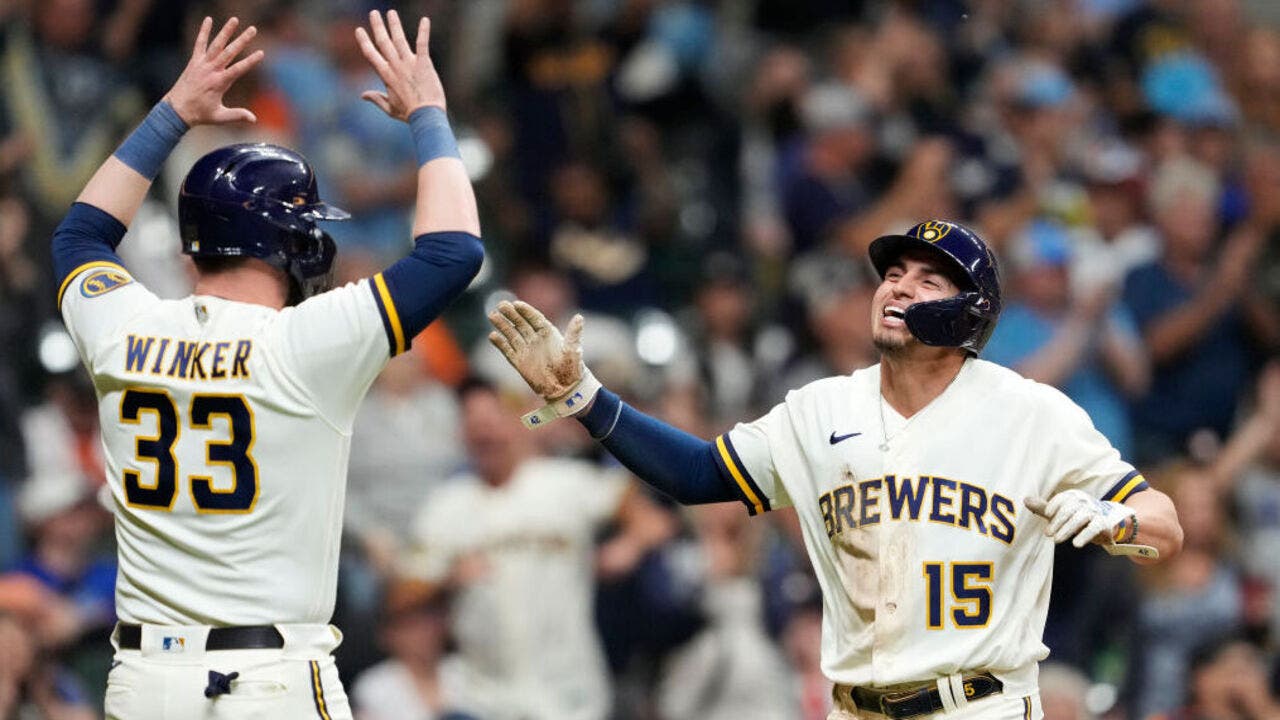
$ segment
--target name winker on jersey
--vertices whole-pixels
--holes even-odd
[[[928,521],[970,530],[1008,544],[1012,544],[1015,533],[1015,504],[1011,499],[998,493],[988,493],[985,488],[971,483],[923,474],[917,478],[886,475],[882,477],[847,483],[819,496],[818,503],[828,537],[833,538],[844,531],[878,524],[885,515],[894,520]]]
[[[130,334],[127,338],[124,372],[196,380],[249,379],[248,363],[253,347],[253,341],[249,339],[230,341],[213,341],[183,340],[167,337],[142,336]]]

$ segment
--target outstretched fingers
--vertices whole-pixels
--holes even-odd
[[[365,57],[384,80],[389,76],[390,67],[386,59],[373,42],[368,33],[362,26],[355,30],[357,43]]]
[[[242,76],[262,61],[266,53],[262,50],[257,50],[230,66],[227,70],[229,77],[232,81]]]
[[[230,17],[209,44],[206,50],[207,54],[220,54],[230,41],[233,36],[236,29],[239,25],[239,21],[237,17]]]
[[[390,32],[390,37],[400,57],[405,58],[411,58],[413,55],[413,51],[409,44],[399,16],[396,10],[392,9],[387,12],[387,22]]]
[[[526,344],[524,338],[512,322],[502,311],[504,305],[510,306],[505,302],[499,304],[497,309],[489,313],[488,317],[492,325],[506,340],[514,350],[522,349]]]
[[[505,357],[512,358],[516,355],[516,350],[508,340],[499,331],[491,331],[488,335],[489,342],[498,349]]]
[[[214,61],[216,67],[223,67],[232,62],[245,48],[248,44],[257,34],[257,30],[255,26],[249,26],[224,48],[217,56]]]
[[[416,53],[420,61],[424,58],[429,58],[429,44],[431,24],[429,18],[424,16],[420,19],[416,41]]]
[[[584,320],[582,314],[575,314],[568,325],[565,334],[565,346],[572,352],[580,354],[581,350],[580,340],[584,325]]]
[[[515,309],[524,320],[532,327],[535,332],[542,333],[552,327],[543,314],[533,306],[521,300],[517,300],[514,304]]]
[[[521,313],[517,307],[510,302],[504,301],[498,305],[498,312],[509,321],[512,326],[517,330],[526,343],[532,343],[537,339],[538,333]]]
[[[213,22],[212,17],[206,16],[202,21],[195,42],[193,50],[193,57],[203,56],[207,51],[209,39],[212,29]]]
[[[380,12],[373,10],[369,14],[373,40],[381,54],[388,60],[397,60],[400,56],[389,35],[386,25]]]

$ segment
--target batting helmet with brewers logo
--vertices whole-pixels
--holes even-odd
[[[179,220],[184,253],[197,257],[254,257],[286,272],[292,281],[294,299],[304,299],[329,288],[336,247],[331,237],[317,226],[317,221],[349,219],[349,213],[320,201],[313,170],[302,155],[280,146],[259,143],[230,145],[210,152],[196,162],[182,184],[179,199]]]
[[[881,279],[904,252],[917,249],[932,253],[945,261],[947,271],[955,278],[962,291],[957,295],[946,299],[911,304],[905,314],[905,322],[911,334],[926,345],[960,347],[974,355],[978,354],[991,336],[1002,307],[997,260],[991,251],[976,233],[961,224],[942,220],[932,220],[918,224],[903,234],[882,236],[873,241],[869,248],[870,258]]]

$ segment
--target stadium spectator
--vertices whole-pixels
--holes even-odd
[[[1250,341],[1273,326],[1276,309],[1259,300],[1248,279],[1264,240],[1259,233],[1246,227],[1229,235],[1216,259],[1213,250],[1218,233],[1215,209],[1221,186],[1217,178],[1203,166],[1186,158],[1167,162],[1156,170],[1150,193],[1151,208],[1165,246],[1160,260],[1134,269],[1126,280],[1122,298],[1136,319],[1154,368],[1150,391],[1133,405],[1136,457],[1139,463],[1157,461],[1182,451],[1189,436],[1203,427],[1212,430],[1220,438],[1227,437],[1239,396],[1245,390],[1254,363]]]
[[[32,26],[14,22],[8,29],[2,63],[9,70],[0,95],[7,136],[17,132],[28,145],[30,154],[24,164],[23,181],[39,218],[40,237],[48,237],[54,224],[94,172],[101,157],[106,156],[143,109],[140,95],[132,89],[130,81],[95,54],[92,31],[98,19],[95,4],[90,0],[51,0],[31,4]]]
[[[1236,637],[1229,636],[1207,642],[1193,654],[1188,680],[1188,700],[1180,709],[1165,716],[1157,716],[1152,720],[1261,720],[1280,716],[1280,699],[1268,685],[1266,660],[1256,647]]]
[[[1042,663],[1039,677],[1040,693],[1044,720],[1094,720],[1097,716],[1087,707],[1087,697],[1090,686],[1087,677],[1073,667],[1055,662]]]
[[[1186,696],[1191,658],[1196,647],[1212,639],[1239,629],[1243,621],[1243,600],[1240,575],[1225,552],[1229,539],[1224,505],[1204,469],[1182,462],[1147,475],[1155,486],[1165,488],[1175,504],[1184,532],[1183,551],[1167,563],[1143,570],[1144,591],[1137,612],[1138,629],[1134,636],[1133,716],[1142,718],[1176,709]]]
[[[108,628],[115,620],[114,599],[116,564],[114,557],[100,555],[101,539],[109,527],[108,517],[96,500],[96,493],[79,475],[33,475],[23,484],[18,505],[30,540],[30,551],[0,577],[0,582],[17,591],[0,601],[0,609],[22,613],[44,646],[63,649],[73,646],[85,636]]]
[[[791,692],[786,662],[780,649],[766,634],[762,604],[762,592],[755,575],[763,527],[752,523],[738,508],[725,504],[697,507],[693,512],[701,557],[703,580],[701,604],[707,619],[707,626],[668,657],[656,691],[660,715],[667,720],[730,720],[750,718],[791,718],[798,708]]]
[[[1003,311],[1001,321],[985,350],[984,358],[1013,368],[1023,376],[1058,388],[1089,414],[1095,426],[1125,458],[1132,455],[1132,440],[1126,401],[1145,392],[1150,372],[1141,339],[1128,311],[1116,302],[1114,286],[1102,285],[1072,291],[1073,242],[1066,228],[1048,220],[1036,220],[1025,227],[1014,239],[1008,253],[1013,299]]]
[[[473,471],[442,486],[424,504],[415,524],[415,545],[405,563],[405,574],[449,590],[454,595],[452,632],[457,641],[464,680],[456,706],[487,719],[586,720],[606,718],[610,705],[610,681],[591,617],[593,566],[606,575],[629,573],[650,549],[668,538],[673,531],[666,515],[646,502],[619,471],[603,472],[588,463],[539,457],[534,437],[526,431],[492,387],[472,380],[459,388],[463,437]],[[622,529],[595,557],[594,534],[608,521],[616,520]]]
[[[30,631],[14,616],[0,612],[0,656],[5,659],[0,665],[0,718],[15,718],[37,720],[92,720],[97,717],[84,687],[66,669],[51,661]]]
[[[434,592],[428,586],[409,580],[392,580],[385,594],[379,636],[388,658],[361,673],[353,685],[352,696],[356,720],[476,720],[471,716],[453,710],[452,705],[463,681],[457,659],[448,654],[448,598],[446,593]]]
[[[832,683],[822,673],[819,661],[821,644],[821,597],[815,595],[794,607],[784,627],[781,640],[791,671],[793,690],[791,695],[797,699],[798,709],[792,714],[798,720],[825,720],[832,706]]]

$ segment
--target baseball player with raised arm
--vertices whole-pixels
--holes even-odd
[[[976,357],[994,327],[1002,304],[995,258],[977,235],[957,222],[930,221],[871,243],[870,258],[882,279],[873,300],[872,325],[881,363],[850,375],[822,379],[792,392],[766,416],[705,442],[632,409],[597,382],[580,360],[581,318],[573,318],[564,337],[534,307],[503,302],[489,317],[495,328],[489,338],[548,404],[525,418],[532,427],[570,414],[639,477],[685,504],[741,500],[752,515],[791,505],[797,509],[809,556],[823,592],[822,670],[835,683],[833,718],[1040,718],[1036,664],[1049,653],[1042,641],[1052,574],[1053,542],[1094,543],[1144,563],[1179,551],[1182,533],[1172,504],[1114,450],[1079,408],[1056,390]]]
[[[335,245],[319,223],[348,216],[320,201],[311,168],[300,155],[281,147],[256,144],[223,147],[196,161],[182,185],[179,204],[182,244],[198,270],[193,296],[162,301],[135,281],[114,251],[159,169],[189,126],[255,120],[251,112],[222,105],[228,87],[263,58],[260,50],[240,58],[256,32],[231,19],[214,35],[209,17],[202,23],[190,62],[167,95],[91,179],[54,234],[53,253],[60,309],[96,387],[118,545],[116,662],[109,676],[105,705],[107,718],[351,718],[331,653],[342,637],[328,622],[333,611],[350,433],[357,406],[380,368],[465,289],[483,261],[476,204],[444,111],[445,96],[428,54],[429,21],[422,18],[413,47],[393,11],[357,31],[360,47],[387,87],[364,96],[412,130],[419,164],[413,252],[371,278],[328,290]]]

